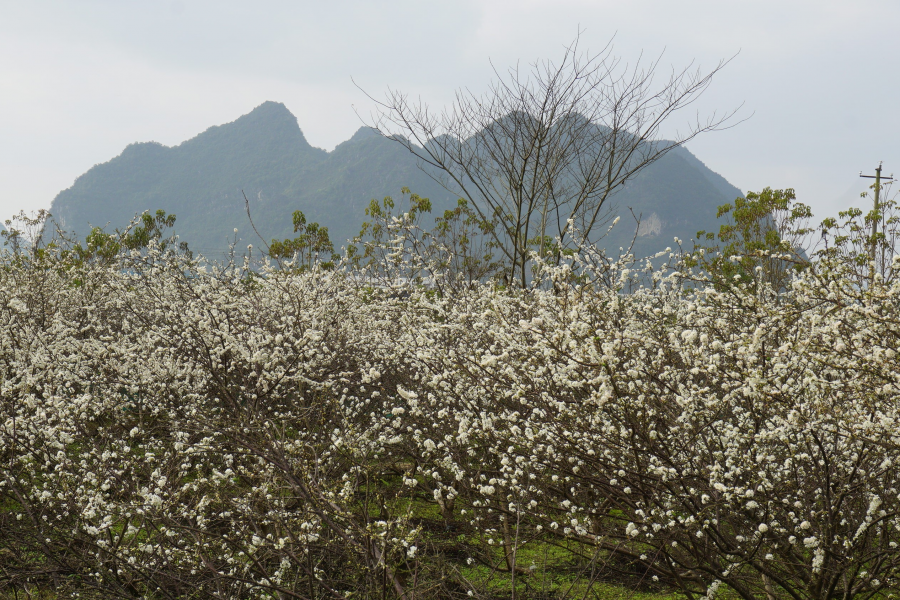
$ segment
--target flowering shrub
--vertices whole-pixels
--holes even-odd
[[[115,260],[66,262],[65,255],[48,253],[33,261],[3,260],[0,277],[0,590],[56,589],[61,594],[123,598],[454,597],[490,593],[468,565],[480,565],[518,590],[536,576],[524,557],[535,547],[552,545],[585,569],[585,596],[595,578],[618,571],[697,595],[712,595],[723,585],[741,597],[866,598],[894,592],[900,584],[900,368],[900,279],[863,289],[847,281],[838,262],[804,270],[781,295],[739,285],[685,288],[677,271],[625,295],[616,286],[560,284],[585,267],[580,258],[546,272],[558,285],[511,291],[475,282],[440,294],[409,284],[402,294],[341,270],[209,265],[151,242],[147,252],[123,251]],[[632,276],[619,263],[602,280],[622,283]],[[440,540],[465,538],[452,548]]]

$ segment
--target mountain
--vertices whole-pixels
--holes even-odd
[[[281,103],[267,102],[233,122],[211,128],[178,146],[170,147],[154,142],[132,144],[111,161],[94,166],[54,199],[50,210],[59,224],[83,238],[92,226],[123,227],[139,212],[161,209],[177,215],[176,232],[195,250],[211,256],[222,252],[230,241],[237,241],[239,250],[249,243],[260,245],[247,218],[244,195],[248,198],[254,225],[265,239],[292,237],[291,213],[301,209],[309,220],[327,226],[337,247],[358,232],[369,200],[390,195],[398,200],[402,186],[432,200],[435,216],[456,203],[453,196],[417,167],[416,160],[403,147],[365,127],[330,152],[310,146],[293,115]],[[704,165],[685,148],[678,148],[642,171],[614,197],[616,211],[624,215],[621,223],[604,242],[609,249],[627,244],[635,230],[627,207],[643,217],[635,249],[650,252],[672,244],[673,235],[689,241],[699,229],[714,229],[716,207],[741,195],[740,191]]]

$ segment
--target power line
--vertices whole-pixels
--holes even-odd
[[[893,181],[893,174],[890,176],[882,177],[882,162],[880,161],[875,175],[863,175],[860,170],[860,178],[875,178],[874,195],[874,216],[872,226],[872,234],[870,248],[870,280],[874,283],[876,251],[877,244],[878,222],[880,219],[880,202],[879,204],[881,183],[882,180]]]

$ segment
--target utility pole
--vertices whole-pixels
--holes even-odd
[[[863,175],[860,170],[860,178],[875,178],[874,195],[874,213],[875,217],[872,224],[872,233],[870,249],[870,280],[874,285],[874,278],[876,266],[876,251],[877,243],[878,223],[880,219],[880,206],[879,202],[881,181],[884,180],[889,181],[893,181],[893,175],[882,178],[882,162],[880,161],[875,175]]]

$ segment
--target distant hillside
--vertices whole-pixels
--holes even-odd
[[[417,167],[415,159],[402,147],[364,127],[329,153],[308,144],[294,116],[281,103],[267,102],[231,123],[213,127],[176,147],[167,147],[154,142],[130,144],[118,157],[92,168],[54,199],[50,211],[63,227],[83,237],[92,225],[122,227],[141,211],[161,209],[177,215],[176,232],[195,249],[209,255],[221,253],[235,237],[234,228],[239,228],[239,246],[260,243],[247,221],[242,191],[248,196],[255,225],[266,240],[292,236],[291,212],[302,209],[309,220],[328,226],[337,247],[358,232],[369,200],[390,195],[398,199],[403,185],[432,200],[437,214],[456,200]],[[674,235],[689,241],[699,229],[714,228],[716,206],[740,196],[741,192],[683,148],[679,148],[644,170],[615,197],[615,204],[624,219],[606,244],[610,249],[625,245],[635,231],[627,207],[643,217],[637,250],[643,253],[670,246]]]

